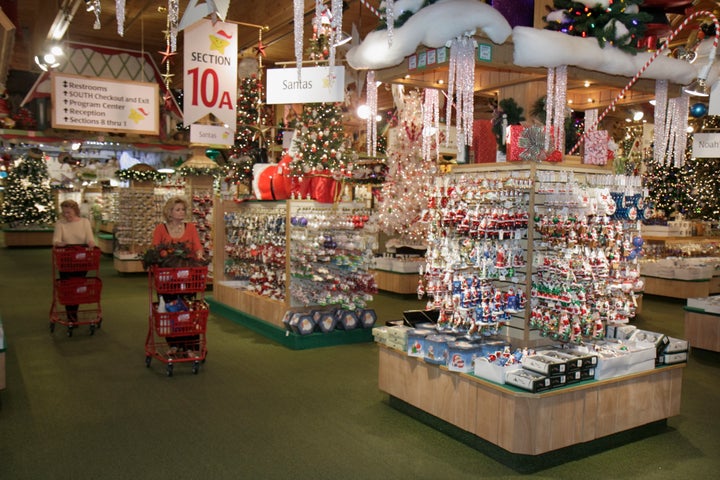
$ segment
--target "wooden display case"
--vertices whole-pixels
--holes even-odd
[[[686,308],[684,316],[684,325],[685,337],[691,347],[720,352],[720,314],[707,313],[694,309]]]
[[[664,367],[645,372],[599,381],[592,381],[535,394],[515,390],[466,374],[457,373],[383,346],[379,346],[379,389],[386,393],[487,441],[513,454],[526,455],[537,455],[604,437],[675,416],[680,413],[682,382],[684,364]]]
[[[52,228],[44,229],[14,229],[8,228],[3,230],[4,243],[6,247],[25,247],[52,246],[52,241],[53,232]]]
[[[413,294],[417,292],[419,277],[419,273],[406,273],[392,272],[384,270],[379,270],[375,269],[370,271],[374,276],[377,283],[378,289],[395,293],[404,294]]]

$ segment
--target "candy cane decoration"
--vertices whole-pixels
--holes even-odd
[[[378,17],[382,17],[381,16],[380,12],[367,2],[367,0],[360,0],[361,4],[367,8],[375,15]]]
[[[651,64],[669,45],[672,40],[687,26],[689,22],[700,16],[705,16],[710,18],[714,24],[715,28],[715,35],[712,46],[708,58],[708,63],[702,68],[698,74],[698,79],[706,80],[710,69],[715,59],[717,48],[720,38],[720,22],[716,16],[711,12],[707,11],[699,11],[691,14],[683,21],[677,29],[673,31],[660,48],[654,53],[637,73],[608,106],[598,118],[593,126],[596,127],[610,111],[614,110],[617,103],[637,81]],[[586,134],[584,133],[573,148],[567,153],[572,156],[584,142],[586,138]]]

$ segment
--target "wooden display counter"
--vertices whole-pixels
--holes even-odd
[[[96,233],[96,242],[98,247],[103,254],[112,255],[114,250],[114,235],[109,233],[101,232]]]
[[[282,321],[285,313],[288,309],[288,305],[282,301],[276,300],[233,287],[225,285],[221,282],[217,282],[213,287],[213,297],[216,301],[264,321],[270,324],[284,329],[285,327]]]
[[[687,280],[670,279],[643,275],[642,278],[644,282],[644,293],[649,294],[683,299],[701,297],[708,297],[711,293],[711,285],[716,285],[711,279]]]
[[[533,456],[597,439],[667,419],[680,413],[683,368],[684,364],[669,366],[645,372],[599,381],[592,381],[535,394],[519,391],[465,374],[459,374],[383,346],[379,346],[379,389],[394,397],[499,447],[513,454]]]
[[[404,273],[392,272],[384,270],[369,270],[370,273],[373,274],[379,290],[381,290],[403,294],[413,294],[417,293],[419,277],[419,273]]]
[[[113,261],[114,267],[118,273],[135,273],[144,272],[145,270],[142,265],[141,260],[137,259],[124,259],[114,256]]]
[[[702,311],[685,307],[684,319],[685,337],[689,343],[690,347],[720,352],[720,314],[706,313]]]
[[[4,243],[6,247],[25,247],[52,246],[53,229],[9,229],[3,229]]]

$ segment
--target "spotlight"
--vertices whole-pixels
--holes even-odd
[[[365,120],[369,118],[370,114],[370,107],[366,105],[359,105],[357,109],[356,113],[359,118]]]
[[[633,118],[632,116],[633,121],[638,122],[642,120],[644,116],[644,112],[640,110],[633,112]]]

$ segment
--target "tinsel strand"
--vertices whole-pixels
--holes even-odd
[[[450,41],[450,56],[448,74],[448,83],[446,109],[446,127],[447,131],[446,140],[446,144],[449,145],[450,129],[452,121],[452,111],[455,95],[455,80],[456,66],[458,54],[458,48],[459,39],[457,38]]]
[[[124,36],[125,11],[125,0],[116,0],[116,14],[117,28],[117,32],[121,37]]]

